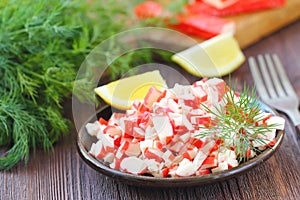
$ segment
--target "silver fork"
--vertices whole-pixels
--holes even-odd
[[[268,54],[264,55],[257,55],[258,65],[254,57],[249,57],[248,61],[250,68],[258,93],[263,101],[272,107],[287,114],[295,126],[296,126],[299,132],[300,128],[300,114],[298,109],[299,103],[299,99],[296,94],[288,78],[278,57],[276,54],[271,55]]]

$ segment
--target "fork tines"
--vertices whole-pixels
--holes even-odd
[[[289,80],[277,55],[275,54],[272,55],[267,54],[263,55],[258,55],[257,58],[260,69],[259,69],[255,60],[252,56],[249,59],[249,63],[252,74],[255,79],[256,88],[258,92],[263,100],[266,95],[270,98],[274,98],[284,96],[288,96],[292,95],[296,96],[295,92],[291,85]]]
[[[277,55],[274,54],[271,56],[267,54],[264,56],[258,54],[258,65],[253,57],[250,57],[249,60],[250,69],[258,92],[262,100],[266,103],[278,110],[286,113],[290,118],[295,126],[299,127],[300,132],[300,122],[299,103],[299,99],[292,86],[287,76]]]

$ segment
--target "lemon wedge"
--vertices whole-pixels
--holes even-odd
[[[236,69],[245,61],[245,57],[238,44],[238,43],[232,34],[222,34],[212,38],[173,55],[172,60],[177,63],[187,71],[193,75],[201,77],[217,77],[226,75],[230,73]]]
[[[95,93],[101,97],[106,103],[118,109],[124,110],[129,109],[132,104],[134,100],[143,100],[151,86],[153,86],[160,90],[167,87],[165,82],[163,78],[158,70],[153,71],[144,73],[120,79],[116,81],[111,82],[105,85],[95,88]]]

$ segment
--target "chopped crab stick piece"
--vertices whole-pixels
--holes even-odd
[[[159,150],[152,148],[146,148],[144,152],[144,157],[146,157],[148,159],[153,159],[157,161],[158,162],[163,162],[163,160],[162,155],[163,157],[163,152]]]
[[[218,166],[218,163],[216,158],[214,157],[216,156],[210,156],[206,158],[203,162],[201,166],[201,169],[213,168]]]
[[[271,142],[272,142],[276,135],[276,129],[271,129],[270,131],[266,132],[263,134],[259,134],[258,133],[257,138],[259,138],[259,141],[258,139],[252,142],[253,146],[256,147],[262,147],[263,150],[265,146],[266,146]]]
[[[105,135],[106,134],[107,134],[112,137],[116,135],[121,136],[122,134],[122,132],[118,127],[109,125],[107,126],[106,127],[103,131]]]
[[[162,150],[164,146],[160,141],[156,140],[153,142],[153,148],[160,150]]]
[[[200,116],[192,116],[191,119],[191,123],[195,125],[209,125],[211,122],[211,115],[207,114]]]
[[[208,96],[207,92],[202,88],[204,87],[198,86],[196,87],[192,87],[192,91],[195,96],[201,101],[199,102],[203,102],[206,101]]]
[[[120,164],[121,160],[117,158],[115,158],[112,163],[109,164],[109,167],[113,169],[120,170]]]
[[[260,111],[258,115],[254,116],[253,120],[254,118],[254,121],[258,124],[256,125],[260,125],[264,123],[266,123],[264,122],[272,116],[272,114],[270,113],[262,112]]]
[[[165,94],[165,93],[160,91],[153,86],[149,89],[149,90],[144,99],[144,102],[146,106],[150,108],[151,106],[152,108],[153,103],[157,101],[162,98]]]
[[[168,144],[172,138],[173,134],[173,129],[169,119],[167,116],[155,115],[153,116],[152,117],[152,121],[155,129],[158,134],[159,140],[160,140],[162,144]]]
[[[209,169],[200,169],[196,171],[196,175],[199,176],[207,174],[210,174],[211,173]]]
[[[138,127],[133,127],[133,137],[136,138],[144,139],[145,137],[145,132],[142,128]]]
[[[212,173],[215,173],[226,170],[228,169],[228,165],[227,161],[225,161],[220,163],[219,162],[218,167],[216,167],[212,169],[211,168]]]
[[[277,116],[274,116],[270,117],[270,118],[266,120],[267,125],[273,124],[277,125],[272,128],[276,129],[281,130],[284,130],[285,120],[284,118]]]
[[[184,153],[182,154],[184,158],[186,158],[190,160],[191,161],[195,158],[198,152],[198,149],[195,149],[195,148],[191,150],[188,150]]]
[[[124,171],[132,174],[136,174],[137,175],[142,174],[147,170],[147,166],[144,160],[138,158],[134,156],[130,156],[132,157],[127,157],[123,159],[122,160],[120,164],[120,169]]]
[[[177,177],[176,172],[177,169],[179,164],[177,163],[172,164],[169,168],[169,172],[168,175],[170,175],[172,177]]]
[[[190,144],[198,148],[198,149],[202,148],[205,142],[205,140],[192,137],[190,139]]]
[[[164,161],[166,166],[169,167],[170,167],[170,166],[173,162],[175,158],[174,154],[169,150],[167,150],[163,153],[162,157]]]
[[[169,148],[170,150],[176,153],[179,153],[181,150],[185,145],[186,144],[180,141],[176,141],[178,142],[171,142]]]
[[[186,133],[180,136],[179,139],[181,141],[184,143],[187,143],[190,139],[191,133],[190,132],[186,132]]]
[[[157,133],[154,127],[150,126],[148,126],[147,128],[146,126],[145,135],[145,140],[152,140],[150,139],[154,140],[157,136]]]
[[[124,113],[120,113],[114,112],[111,117],[108,121],[108,125],[119,125],[120,121],[121,118],[125,117],[125,114]]]
[[[195,130],[194,129],[194,128],[192,124],[188,119],[186,115],[182,115],[182,121],[183,123],[189,131]]]
[[[120,119],[120,127],[121,129],[126,135],[131,136],[133,135],[133,129],[135,121],[134,123],[130,118],[126,117],[124,117]]]
[[[184,158],[179,164],[178,168],[176,170],[176,175],[182,177],[190,176],[194,174],[195,174],[196,171],[192,162],[188,159]]]
[[[134,142],[124,141],[119,148],[123,151],[125,155],[130,156],[136,156],[136,157],[140,155],[141,152],[140,145],[138,142]]]
[[[237,167],[239,164],[237,160],[235,159],[228,159],[227,161],[228,165],[228,169],[229,168]]]
[[[169,111],[168,115],[171,121],[173,121],[174,125],[177,126],[182,126],[183,124],[183,118],[182,114],[170,112]]]
[[[105,150],[105,151],[109,152],[113,152],[114,148],[114,139],[107,134],[104,134],[100,131],[99,130],[97,137],[100,141],[102,141],[103,146]]]
[[[206,81],[206,83],[208,86],[208,88],[212,88],[213,90],[217,91],[218,95],[218,101],[222,100],[221,99],[227,91],[229,89],[227,89],[225,81],[221,79],[217,78],[211,78]]]
[[[263,134],[258,134],[257,137],[261,139],[260,140],[256,140],[252,142],[252,143],[254,147],[259,147],[257,148],[262,149],[267,148],[265,147],[269,145],[273,142],[276,135],[276,130],[283,130],[284,128],[285,123],[285,119],[281,117],[277,116],[273,116],[268,113],[261,113],[262,116],[266,116],[264,118],[260,117],[259,119],[268,126],[269,126],[270,128],[271,129]],[[274,126],[270,127],[270,126],[272,125],[271,124]]]
[[[96,136],[99,130],[100,130],[101,124],[100,125],[99,121],[95,121],[94,123],[87,123],[86,126],[86,130],[88,134],[92,136]]]
[[[105,150],[103,146],[103,144],[101,140],[99,140],[95,143],[93,143],[91,149],[89,153],[92,155],[94,155],[97,159],[101,159],[100,160],[104,158],[107,152]]]
[[[115,156],[113,155],[115,154],[110,152],[108,153],[103,157],[103,161],[109,163],[109,164],[113,162]]]
[[[211,149],[214,147],[215,143],[214,141],[211,141],[204,146],[200,150],[197,154],[193,161],[193,164],[196,170],[201,166],[207,157]]]
[[[222,162],[233,159],[236,159],[236,155],[235,151],[229,149],[225,149],[225,150],[218,152],[218,161],[219,163]]]
[[[238,166],[238,162],[236,158],[236,154],[235,151],[229,149],[225,149],[225,150],[218,152],[217,159],[219,164],[220,163],[227,162],[228,164],[228,168],[230,168]]]
[[[199,169],[202,164],[207,157],[207,154],[206,154],[201,151],[199,151],[193,161],[194,168],[197,170],[198,169]]]
[[[169,168],[165,168],[161,169],[159,174],[162,175],[159,177],[167,177],[169,173]]]
[[[180,105],[173,100],[175,99],[168,99],[167,102],[167,107],[172,111],[175,113],[181,113],[182,108],[181,105]]]
[[[194,116],[202,116],[208,113],[204,110],[202,109],[194,109],[192,110],[188,113],[188,115],[189,117]]]
[[[91,147],[88,153],[92,156],[96,157],[95,156],[95,154],[96,144],[100,141],[97,141],[97,143],[92,143]],[[101,141],[100,142],[101,144]]]
[[[191,95],[191,86],[189,85],[181,85],[177,83],[176,83],[172,89],[171,88],[172,93],[179,98],[181,98],[187,94],[189,94],[190,93]]]
[[[140,141],[140,148],[143,154],[144,151],[145,153],[145,149],[148,148],[153,148],[154,144],[154,141],[150,139],[145,139],[147,140]]]
[[[163,166],[163,163],[158,162],[153,159],[145,159],[145,163],[147,166],[147,171],[152,174],[156,174],[158,176]]]

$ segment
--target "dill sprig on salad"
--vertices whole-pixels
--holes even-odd
[[[206,79],[205,78],[190,85],[175,84],[173,88],[162,90],[151,87],[143,100],[134,101],[131,108],[122,113],[115,113],[107,120],[101,118],[93,123],[88,123],[85,128],[89,134],[98,138],[97,142],[93,143],[89,152],[94,157],[107,164],[114,169],[137,175],[149,174],[156,177],[177,177],[198,176],[222,171],[236,167],[241,163],[254,157],[266,148],[272,148],[276,143],[276,131],[284,129],[284,119],[266,112],[260,108],[261,103],[255,99],[255,91],[250,96],[246,87],[242,93],[238,93],[227,85],[224,80],[217,78]]]
[[[242,93],[236,93],[235,90],[226,93],[223,98],[222,103],[211,108],[210,108],[203,104],[202,105],[213,117],[213,125],[207,127],[203,127],[199,137],[203,138],[206,137],[213,137],[223,142],[223,147],[226,148],[233,149],[237,155],[239,163],[247,160],[267,147],[273,146],[276,141],[274,139],[276,129],[283,129],[282,124],[284,119],[276,117],[276,120],[271,122],[266,122],[273,116],[269,113],[262,112],[261,107],[261,103],[256,97],[255,89],[253,88],[250,94],[248,87],[245,86]],[[278,119],[278,123],[274,123],[277,121]]]

